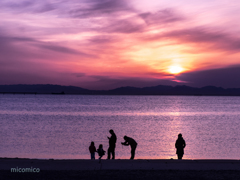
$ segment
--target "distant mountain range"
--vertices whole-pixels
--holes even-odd
[[[74,86],[70,86],[52,85],[49,84],[45,85],[24,85],[0,85],[0,93],[5,94],[11,93],[12,94],[74,94],[97,95],[209,95],[232,96],[240,96],[240,88],[230,88],[226,89],[219,87],[211,86],[207,86],[200,88],[191,87],[183,85],[184,86],[167,86],[161,85],[150,87],[139,88],[135,87],[122,87],[110,90],[90,90]]]

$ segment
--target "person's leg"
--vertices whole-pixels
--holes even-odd
[[[135,155],[136,146],[132,146],[131,149],[131,158],[129,159],[134,159]]]
[[[184,154],[179,154],[181,153],[177,154],[178,155],[178,159],[182,159],[183,155]]]
[[[108,155],[107,159],[111,159],[110,158],[111,151],[109,150],[111,150],[109,146],[108,151]]]
[[[112,159],[115,159],[115,147],[113,147],[112,150]]]
[[[99,159],[99,163],[101,163],[101,160],[102,156],[100,156]]]
[[[182,153],[180,159],[182,159],[183,155]]]
[[[91,153],[91,158],[92,160],[95,159],[95,154],[93,153]]]

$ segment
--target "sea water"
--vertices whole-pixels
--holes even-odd
[[[103,148],[106,152],[108,148],[108,139],[111,135],[108,130],[113,129],[117,136],[116,151],[116,159],[130,159],[130,147],[120,145],[124,141],[123,136],[126,135],[136,140],[138,144],[136,151],[135,159],[177,159],[176,155],[175,142],[179,133],[181,133],[186,142],[185,154],[182,159],[240,159],[240,97],[204,96],[127,96],[73,95],[28,95],[0,94],[0,157],[38,158],[43,159],[53,158],[54,159],[90,159],[89,146],[93,140],[97,149],[99,144],[103,144]],[[106,154],[103,159],[107,158]]]

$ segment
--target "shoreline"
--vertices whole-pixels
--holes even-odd
[[[183,160],[171,159],[137,159],[133,160],[123,159],[110,160],[102,159],[100,163],[98,159],[94,160],[82,159],[65,159],[61,160],[55,159],[42,159],[8,158],[0,158],[0,170],[9,170],[16,167],[23,168],[34,167],[39,168],[42,170],[48,170],[52,171],[57,170],[102,170],[235,170],[240,171],[240,160],[210,159]]]
[[[40,159],[31,159],[9,158],[0,158],[0,174],[2,180],[14,179],[23,180],[29,179],[40,180],[52,179],[63,180],[70,179],[79,180],[113,180],[144,180],[148,179],[153,180],[157,180],[161,179],[168,180],[178,180],[182,179],[193,180],[220,180],[224,179],[233,180],[240,179],[240,160],[180,160],[158,159],[152,160],[145,159],[127,160],[123,159],[111,160],[102,160],[100,164],[98,160],[72,159],[59,160],[53,159],[48,159],[44,160]],[[11,172],[11,168],[38,168],[40,172]]]

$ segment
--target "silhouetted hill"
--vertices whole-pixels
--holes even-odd
[[[0,92],[13,93],[33,93],[44,94],[59,93],[59,94],[63,92],[66,94],[87,94],[91,93],[91,91],[87,89],[79,88],[81,87],[70,86],[52,85],[49,84],[45,85],[24,85],[20,84],[22,85],[0,85]]]
[[[100,95],[210,95],[233,96],[240,96],[240,88],[232,88],[226,89],[219,87],[211,86],[207,86],[200,88],[191,87],[183,85],[184,86],[167,86],[161,85],[157,86],[140,88],[127,86],[128,87],[122,87],[110,90],[90,90],[74,86],[70,86],[52,85],[49,84],[45,85],[0,85],[0,93],[19,93],[34,94],[32,93],[39,94],[77,94]]]

